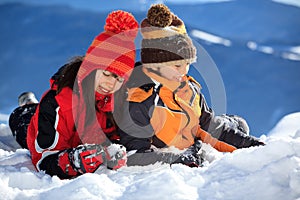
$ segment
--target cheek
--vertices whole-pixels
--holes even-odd
[[[166,77],[171,77],[176,76],[180,74],[180,70],[178,68],[174,67],[164,67],[163,69],[162,67],[161,73],[162,71],[162,75],[164,75]]]
[[[180,68],[180,73],[183,74],[187,74],[189,70],[189,66],[185,67]]]
[[[123,83],[117,82],[116,83],[114,88],[114,92],[118,91],[121,87]]]
[[[95,89],[94,87],[95,91],[100,84],[100,81],[99,80],[95,80]]]

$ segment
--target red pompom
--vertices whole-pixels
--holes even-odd
[[[137,30],[138,28],[138,23],[132,14],[129,13],[124,11],[118,10],[119,11],[115,11],[109,14],[106,20],[106,23],[104,27],[105,30],[108,31],[112,32],[116,34],[127,31],[132,30]],[[137,32],[137,31],[131,31],[129,32],[133,32],[134,35],[132,36],[136,36]]]

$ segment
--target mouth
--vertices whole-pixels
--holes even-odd
[[[183,75],[181,75],[178,77],[178,81],[181,82],[183,79]]]
[[[184,80],[184,73],[183,75],[179,75],[175,77],[175,80],[179,82],[185,81]]]
[[[97,92],[101,93],[102,94],[107,94],[111,93],[112,90],[107,89],[100,86],[97,87]]]

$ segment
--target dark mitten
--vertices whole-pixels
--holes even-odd
[[[106,164],[107,160],[106,159],[106,154],[104,149],[101,145],[93,144],[83,144],[85,145],[80,145],[75,148],[69,149],[60,153],[59,156],[58,164],[66,174],[71,175],[75,175],[78,173],[77,172],[81,174],[91,172],[89,173],[96,171],[98,167],[102,164]]]
[[[203,162],[204,160],[202,155],[200,152],[202,146],[202,142],[199,140],[195,140],[195,143],[179,156],[179,158],[172,164],[177,163],[181,163],[190,167],[199,167],[203,166]]]
[[[260,141],[259,140],[258,138],[248,135],[246,135],[242,132],[239,130],[229,129],[225,129],[222,134],[220,139],[225,142],[234,146],[237,148],[247,148],[253,146],[257,146],[264,145],[264,143]]]
[[[253,140],[251,146],[264,146],[265,144],[266,143],[262,142],[255,138],[255,140]]]
[[[181,163],[190,167],[201,167],[201,162],[199,162],[199,161],[194,155],[190,154],[182,154],[173,164],[177,163]]]
[[[256,138],[250,135],[249,134],[249,128],[247,122],[242,118],[236,115],[221,115],[219,116],[215,116],[213,120],[211,122],[208,132],[214,137],[237,148],[247,148],[247,147],[263,145],[264,143],[261,142]]]
[[[124,166],[126,166],[127,160],[126,148],[124,146],[117,144],[111,144],[111,145],[107,147],[107,168],[115,170],[120,168]]]
[[[237,115],[224,115],[224,117],[225,117],[233,124],[234,128],[239,130],[246,134],[247,135],[251,134],[250,133],[249,125],[248,124],[245,119]]]

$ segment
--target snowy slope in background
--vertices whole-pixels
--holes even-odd
[[[202,168],[190,168],[179,164],[171,166],[157,164],[144,167],[126,167],[116,171],[99,170],[96,174],[87,174],[72,180],[60,180],[56,177],[51,177],[42,173],[37,173],[31,163],[28,151],[23,149],[12,150],[16,147],[7,125],[0,124],[0,199],[10,200],[15,199],[29,200],[42,199],[48,200],[59,199],[131,199],[168,199],[181,200],[185,199],[192,200],[218,199],[245,200],[261,199],[270,200],[292,200],[300,198],[300,134],[294,134],[300,131],[299,121],[300,113],[294,113],[283,118],[270,135],[260,137],[266,142],[266,146],[238,150],[233,153],[222,154],[205,145],[210,161]]]
[[[200,0],[191,5],[176,1],[167,1],[168,6],[179,16],[184,20],[189,33],[194,40],[205,48],[216,64],[224,82],[227,99],[227,113],[241,115],[248,121],[253,135],[259,136],[268,132],[283,116],[300,110],[299,104],[300,98],[299,64],[300,28],[300,11],[298,7],[290,6],[268,0],[249,0],[227,1],[205,4]],[[114,9],[127,8],[132,11],[140,22],[145,16],[145,11],[142,6],[148,7],[149,1],[126,1],[102,2],[101,6],[95,5],[101,1],[91,1],[87,6],[99,9],[98,11],[88,8],[78,9],[84,1],[76,0],[71,3],[77,9],[71,9],[69,1],[40,1],[34,0],[20,1],[24,4],[4,4],[4,2],[21,2],[17,0],[13,1],[0,1],[0,22],[2,29],[0,36],[0,67],[2,71],[0,75],[1,82],[0,87],[0,119],[2,123],[6,123],[7,116],[17,105],[17,97],[21,92],[31,90],[40,98],[44,91],[49,88],[48,79],[58,68],[74,55],[84,54],[88,46],[93,39],[102,29],[107,13]],[[211,102],[210,94],[205,83],[200,75],[193,70],[193,75],[199,80],[203,87],[203,91],[209,103]],[[208,66],[200,66],[202,71]],[[56,2],[60,5],[55,7]]]
[[[292,137],[296,137],[294,138],[300,137],[300,113],[294,113],[286,116],[278,122],[278,124],[270,131],[268,135],[273,137],[285,137],[287,136]]]
[[[187,28],[192,38],[201,44],[211,56],[216,63],[223,79],[226,91],[227,99],[227,112],[241,115],[246,118],[250,126],[251,133],[257,136],[265,134],[284,116],[290,113],[299,111],[300,93],[299,95],[300,85],[299,75],[300,73],[300,52],[297,50],[300,43],[300,11],[299,7],[285,5],[266,0],[240,0],[196,6],[198,5],[176,5],[172,6],[172,10],[179,15],[186,22],[188,22]],[[219,41],[212,41],[212,36]],[[205,33],[205,36],[197,33]],[[200,66],[204,68],[207,66]]]
[[[300,7],[300,1],[298,0],[271,0],[275,2],[284,4],[293,6]]]

